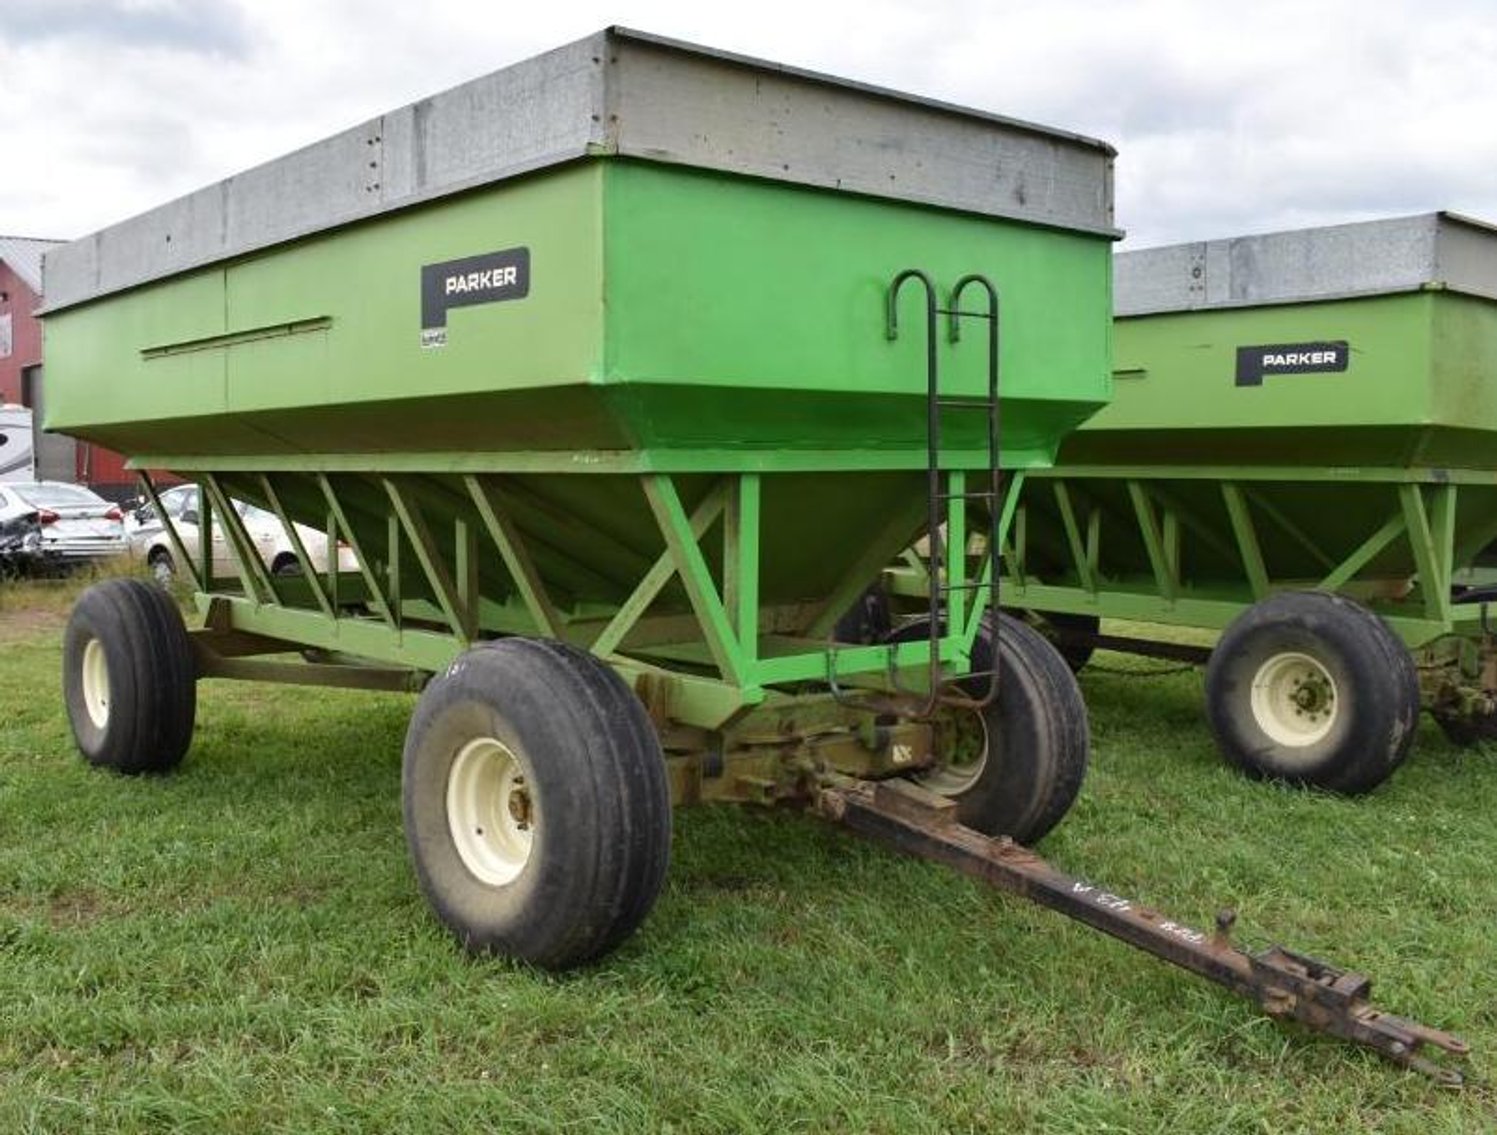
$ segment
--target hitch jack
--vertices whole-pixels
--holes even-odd
[[[954,803],[902,779],[876,782],[836,780],[820,788],[815,809],[825,817],[901,851],[947,865],[997,887],[1039,903],[1225,987],[1254,1002],[1272,1017],[1297,1020],[1311,1029],[1367,1046],[1394,1062],[1454,1087],[1463,1084],[1462,1072],[1429,1059],[1439,1051],[1460,1058],[1469,1052],[1467,1043],[1454,1035],[1377,1010],[1369,1001],[1371,980],[1275,945],[1255,955],[1236,948],[1229,939],[1234,913],[1222,911],[1213,934],[1199,931],[1114,894],[1064,874],[1031,851],[1006,838],[993,839],[956,822]]]

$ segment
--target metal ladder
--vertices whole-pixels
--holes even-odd
[[[974,273],[963,276],[952,289],[947,306],[940,306],[937,287],[928,272],[910,267],[894,275],[887,292],[886,335],[891,342],[899,337],[898,301],[902,288],[913,279],[924,289],[927,369],[927,536],[929,543],[928,589],[930,641],[929,682],[922,717],[943,701],[981,709],[992,702],[998,694],[998,632],[1001,505],[999,379],[1000,311],[998,290],[986,276]],[[982,693],[966,696],[942,693],[939,647],[949,618],[952,633],[962,626],[966,613],[965,594],[981,590],[985,572],[988,579],[986,619],[993,642],[989,669],[968,674],[968,679],[988,679]],[[939,319],[947,317],[949,342],[959,343],[963,319],[984,320],[987,328],[987,386],[984,395],[960,396],[942,393],[939,357]],[[944,411],[985,413],[987,441],[986,487],[975,491],[966,485],[966,470],[942,470],[942,416]],[[976,581],[966,581],[967,503],[985,501],[988,526],[985,566],[979,567]],[[988,302],[981,311],[961,308],[962,295],[972,286],[980,287]]]

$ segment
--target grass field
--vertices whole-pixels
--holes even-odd
[[[1197,673],[1140,677],[1115,655],[1083,678],[1094,730],[1094,766],[1078,806],[1041,849],[1066,869],[1206,927],[1219,904],[1240,909],[1239,938],[1256,946],[1273,939],[1373,975],[1383,1007],[1465,1034],[1476,1046],[1470,1088],[1452,1093],[1346,1045],[1277,1026],[1226,993],[1045,912],[792,814],[703,809],[678,813],[671,880],[643,931],[597,968],[560,978],[462,956],[425,910],[408,866],[400,826],[400,750],[411,698],[204,682],[195,748],[175,776],[129,780],[88,769],[74,754],[59,700],[59,636],[66,596],[14,587],[0,608],[0,1132],[613,1131],[1465,1132],[1497,1129],[1497,944],[1492,933],[1497,845],[1497,751],[1457,751],[1426,726],[1413,762],[1379,792],[1355,802],[1250,783],[1220,765],[1203,724]]]

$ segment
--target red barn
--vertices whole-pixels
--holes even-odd
[[[40,419],[44,396],[43,381],[43,341],[41,324],[36,315],[43,298],[42,256],[61,242],[27,238],[0,236],[0,403],[20,404],[32,409]],[[113,452],[58,435],[36,433],[37,476],[46,479],[72,481],[87,485],[109,499],[123,499],[134,494],[134,477],[124,469],[123,459]]]

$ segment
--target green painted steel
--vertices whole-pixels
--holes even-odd
[[[923,465],[924,349],[915,335],[890,344],[883,335],[881,298],[893,272],[917,264],[949,282],[972,270],[996,281],[1004,301],[1004,461],[1015,466],[1048,463],[1061,436],[1105,401],[1109,388],[1109,266],[1108,239],[929,208],[673,167],[597,159],[562,167],[347,228],[54,314],[48,321],[49,425],[173,467],[222,458],[282,459],[302,469],[351,456],[420,455],[425,471],[439,472],[480,455],[609,454],[697,469],[791,460],[819,469],[820,455],[863,449],[906,469]],[[526,299],[451,309],[445,347],[422,349],[419,287],[421,266],[520,245],[530,249],[533,283]],[[951,391],[981,390],[981,351],[942,347]],[[948,440],[953,462],[969,461],[981,443],[974,424],[952,420]]]
[[[734,446],[773,450],[852,446],[924,456],[924,347],[917,334],[889,344],[883,332],[881,301],[892,274],[919,265],[948,286],[970,271],[987,274],[1003,293],[1003,460],[1010,468],[1050,463],[1057,441],[1107,399],[1108,327],[1087,314],[1110,302],[1108,243],[1088,234],[1067,234],[909,205],[892,208],[885,203],[635,164],[612,167],[607,212],[608,377],[629,385],[641,447],[717,446],[727,426]],[[979,395],[986,387],[985,357],[973,348],[944,351],[943,385],[952,394]],[[953,418],[947,428],[950,449],[981,449],[980,423]]]
[[[1057,466],[1034,471],[1020,495],[1020,517],[1006,562],[1005,602],[1041,610],[1221,629],[1247,606],[1275,590],[1306,587],[1344,591],[1371,605],[1412,647],[1476,627],[1476,610],[1452,605],[1451,593],[1497,536],[1497,301],[1429,286],[1397,293],[1170,311],[1116,319],[1116,399],[1064,442]],[[1265,376],[1258,384],[1237,382],[1238,348],[1341,341],[1351,348],[1345,370]]]
[[[49,422],[53,428],[100,439],[130,456],[148,453],[165,462],[181,457],[448,452],[629,448],[627,436],[590,385],[600,377],[602,346],[601,163],[576,165],[315,236],[265,255],[245,257],[48,316]],[[527,299],[451,311],[449,344],[435,351],[420,347],[421,266],[521,244],[529,245],[536,273]]]
[[[1121,318],[1115,322],[1115,397],[1067,441],[1063,463],[1139,465],[1208,464],[1407,467],[1497,468],[1497,312],[1497,302],[1433,288],[1419,291],[1314,302],[1176,312]],[[1342,372],[1273,375],[1258,385],[1236,385],[1236,352],[1239,347],[1338,341],[1349,343],[1350,363]]]
[[[878,565],[915,537],[926,509],[918,474],[828,475],[824,484],[749,473],[706,478],[578,476],[522,480],[511,476],[361,475],[205,473],[201,481],[240,563],[236,579],[196,579],[210,632],[249,634],[275,652],[288,642],[417,672],[439,671],[475,641],[501,634],[541,634],[562,638],[606,658],[629,677],[650,682],[674,721],[715,730],[741,707],[762,703],[776,685],[795,687],[834,676],[841,685],[887,689],[892,679],[916,689],[927,671],[927,643],[834,647],[825,632]],[[329,532],[353,544],[359,572],[275,577],[254,564],[241,519],[226,505],[229,498],[263,500],[289,518],[296,503],[324,502]],[[939,659],[951,674],[966,672],[982,609],[976,606],[939,644]],[[820,499],[829,519],[815,540],[792,522]],[[578,489],[582,516],[556,508],[551,489]],[[848,492],[860,507],[837,524],[835,501]],[[842,533],[876,533],[867,545],[848,544]],[[226,668],[214,673],[273,674],[273,668]],[[952,501],[948,521],[964,506]],[[800,530],[799,547],[785,535]]]

